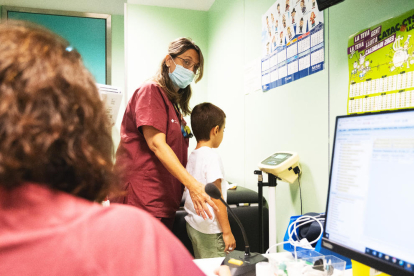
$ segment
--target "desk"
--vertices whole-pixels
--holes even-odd
[[[197,259],[194,260],[194,262],[207,276],[211,276],[215,275],[214,270],[220,266],[224,258],[225,257],[219,257],[217,258]],[[273,255],[282,256],[286,258],[291,258],[293,261],[293,255],[289,252],[281,252],[277,253],[269,254],[269,255]],[[348,269],[350,270],[346,270],[343,276],[352,276],[352,269]],[[262,255],[267,256],[266,253]]]
[[[215,269],[219,267],[224,259],[224,257],[220,257],[216,258],[211,258],[199,259],[195,259],[193,260],[196,265],[208,276],[212,276],[215,275],[214,272]]]

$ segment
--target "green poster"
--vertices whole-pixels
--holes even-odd
[[[410,108],[414,108],[414,36],[414,9],[408,12],[352,35],[349,39],[348,44],[349,83],[348,106],[348,114],[351,114]]]

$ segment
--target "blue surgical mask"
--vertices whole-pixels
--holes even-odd
[[[178,87],[182,89],[186,88],[193,80],[195,75],[192,71],[187,69],[182,66],[175,63],[173,59],[172,59],[174,63],[176,66],[175,70],[171,73],[169,73],[169,76],[172,82]]]

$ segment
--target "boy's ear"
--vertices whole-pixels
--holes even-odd
[[[218,133],[220,129],[220,128],[218,125],[214,127],[214,133],[217,134],[218,134]]]
[[[216,126],[212,128],[210,133],[210,137],[218,134],[219,130],[219,126]]]

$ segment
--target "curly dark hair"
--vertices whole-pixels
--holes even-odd
[[[158,85],[163,88],[168,98],[173,104],[177,104],[184,115],[189,115],[191,112],[189,105],[189,102],[192,95],[192,90],[190,85],[183,89],[180,88],[176,93],[173,83],[169,76],[169,69],[166,63],[166,58],[164,58],[161,63],[161,66],[159,70],[153,78]],[[181,37],[171,42],[168,47],[168,53],[173,59],[191,49],[195,50],[199,54],[200,66],[197,73],[195,77],[195,84],[202,79],[204,71],[204,58],[201,50],[197,44],[189,38]]]
[[[79,53],[71,48],[66,40],[43,28],[32,24],[14,21],[0,24],[0,186],[10,190],[27,182],[37,183],[90,200],[102,200],[112,189],[118,180],[117,174],[112,171],[113,143],[110,131],[111,127],[93,77],[84,66]]]

